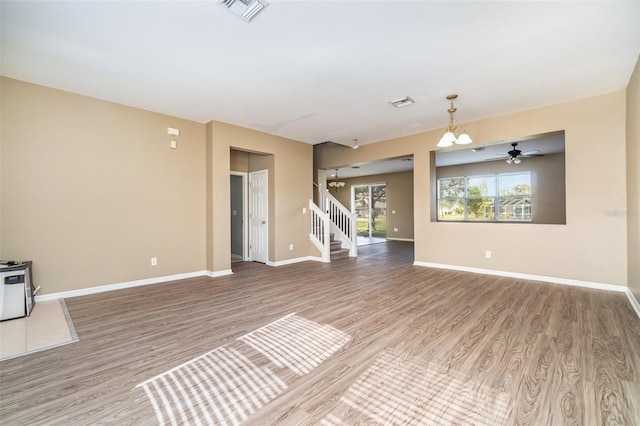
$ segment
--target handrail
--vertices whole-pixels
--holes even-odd
[[[322,254],[322,262],[330,262],[330,222],[329,215],[321,210],[312,200],[309,200],[309,205],[311,225],[311,230],[309,236],[314,245],[318,248]]]
[[[352,213],[324,188],[319,187],[320,198],[322,211],[327,213],[332,225],[331,229],[335,230],[350,249],[350,257],[357,257],[357,221],[356,214]]]

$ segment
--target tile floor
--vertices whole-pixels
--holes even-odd
[[[30,316],[0,322],[0,361],[30,353],[78,341],[76,332],[66,310],[66,306],[63,299],[37,302]]]

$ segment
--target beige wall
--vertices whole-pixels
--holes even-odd
[[[474,176],[497,173],[531,172],[532,188],[532,223],[561,224],[566,223],[565,195],[565,153],[558,153],[539,157],[533,157],[525,158],[520,165],[508,164],[503,160],[442,167],[436,168],[436,179],[463,176]],[[433,190],[434,204],[437,193]],[[438,220],[436,215],[432,220]]]
[[[414,211],[413,202],[413,171],[396,173],[384,174],[345,179],[340,179],[340,181],[344,181],[346,185],[338,191],[332,188],[329,188],[331,194],[335,197],[345,206],[351,210],[351,187],[355,185],[362,185],[376,183],[386,183],[387,187],[387,238],[408,239],[414,239],[413,231],[414,227],[413,222],[413,215]],[[393,228],[399,228],[396,233]]]
[[[307,216],[301,213],[312,194],[313,146],[215,121],[206,125],[3,78],[1,82],[0,197],[0,257],[34,260],[34,275],[44,294],[207,269],[216,272],[230,269],[229,173],[231,168],[231,148],[270,155],[270,262],[318,254],[307,238]],[[431,154],[441,133],[441,129],[364,146],[356,151],[348,147],[333,146],[319,153],[318,167],[325,168],[414,154],[414,231],[416,260],[622,285],[628,281],[638,298],[638,125],[639,72],[636,68],[629,90],[465,124],[477,145],[560,130],[566,130],[566,157],[567,225],[437,223],[430,220]],[[181,128],[177,151],[168,148],[167,126]],[[152,255],[160,261],[155,268],[148,264]],[[493,250],[493,259],[484,259],[484,250]]]
[[[627,219],[608,214],[609,210],[626,210],[625,137],[625,91],[615,93],[464,124],[476,144],[485,144],[565,129],[566,163],[566,225],[499,224],[483,223],[443,223],[430,221],[431,175],[430,151],[435,150],[443,129],[362,146],[357,150],[335,146],[323,151],[317,167],[328,169],[359,162],[372,161],[410,154],[414,154],[414,228],[416,261],[480,268],[625,286],[627,281]],[[494,252],[491,259],[484,259],[485,249]]]
[[[229,171],[244,167],[248,170],[269,169],[269,221],[269,261],[275,262],[318,254],[308,239],[307,216],[302,212],[312,194],[312,145],[212,121],[206,125],[3,78],[2,83],[1,196],[0,255],[5,259],[33,259],[35,280],[43,286],[40,295],[116,283],[205,270],[222,272],[230,269]],[[169,149],[168,127],[179,127],[178,150]],[[150,267],[150,257],[158,257],[158,266]]]
[[[637,301],[640,301],[640,59],[637,63],[626,92],[626,134],[627,138],[626,151],[627,185],[627,200],[626,213],[628,230],[627,234],[628,246],[628,284]]]
[[[209,270],[216,272],[230,269],[230,237],[229,192],[228,185],[217,185],[216,182],[227,182],[230,169],[230,149],[266,154],[268,157],[250,156],[249,169],[267,168],[269,183],[269,262],[275,262],[318,254],[312,246],[308,237],[308,213],[304,216],[303,211],[312,195],[312,155],[313,149],[311,145],[255,131],[224,123],[212,121],[207,124],[207,172],[210,176],[207,181],[207,203],[210,214],[207,220],[213,232],[207,233],[207,264],[211,266]],[[294,246],[294,250],[289,250],[290,243]]]
[[[232,149],[230,153],[230,170],[238,172],[249,172],[249,153],[245,151],[241,151]]]
[[[30,259],[34,261],[34,281],[43,287],[39,295],[129,281],[205,270],[205,125],[13,80],[1,78],[1,189],[2,211],[0,257],[7,259]],[[170,149],[167,127],[179,128],[178,149]],[[150,257],[158,257],[158,266],[150,266]]]

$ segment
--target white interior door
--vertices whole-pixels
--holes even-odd
[[[268,170],[253,172],[249,173],[249,193],[250,198],[249,207],[250,212],[249,216],[250,228],[250,256],[252,261],[266,263],[268,259]]]

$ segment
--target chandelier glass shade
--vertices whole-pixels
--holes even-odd
[[[455,121],[455,113],[457,110],[454,105],[453,101],[457,98],[458,94],[453,94],[446,97],[450,102],[450,106],[448,110],[449,116],[449,123],[446,131],[438,143],[437,146],[442,148],[451,146],[455,144],[464,145],[472,143],[472,139],[464,130],[458,135],[456,135],[457,125]]]
[[[335,179],[335,180],[328,183],[328,187],[333,188],[334,188],[337,190],[340,188],[345,186],[346,185],[345,182],[341,181],[338,181],[338,169],[335,169],[335,175],[333,176]]]

